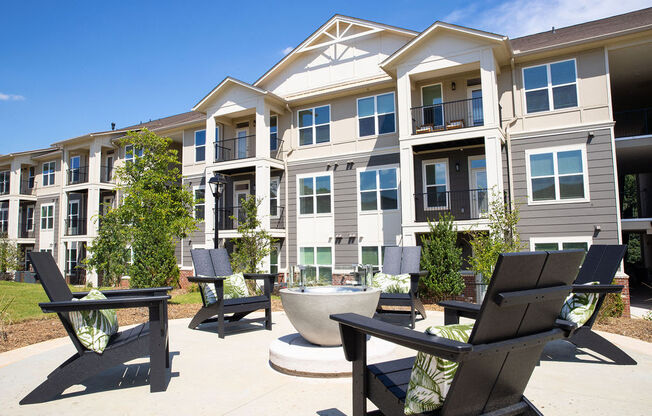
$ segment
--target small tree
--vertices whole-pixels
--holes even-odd
[[[488,215],[489,225],[489,232],[475,232],[470,243],[474,252],[469,261],[475,273],[481,274],[485,283],[487,283],[491,277],[500,253],[513,252],[521,251],[523,246],[521,242],[517,227],[519,219],[519,214],[518,207],[511,208],[508,202],[504,202],[499,194],[492,194]]]
[[[428,221],[430,233],[421,237],[422,249],[421,268],[428,271],[428,275],[421,281],[426,291],[425,295],[439,299],[449,296],[461,294],[465,287],[460,271],[462,264],[462,249],[457,246],[457,230],[454,224],[454,216],[444,213],[436,223]]]
[[[102,285],[107,286],[115,286],[119,284],[121,277],[129,273],[129,265],[131,258],[131,254],[128,246],[131,240],[128,226],[121,219],[118,211],[112,210],[103,216],[94,220],[99,222],[98,236],[93,242],[89,248],[90,255],[84,259],[85,266],[102,273]]]
[[[251,273],[263,272],[260,268],[262,261],[270,252],[272,245],[277,241],[267,231],[260,228],[261,222],[258,216],[258,208],[262,201],[256,199],[254,195],[250,195],[240,203],[242,211],[238,217],[232,215],[231,219],[238,222],[237,230],[241,237],[235,240],[234,246],[234,250],[231,256],[231,264],[234,272]]]
[[[2,234],[0,236],[0,280],[12,280],[10,272],[17,270],[21,267],[22,258],[22,254],[16,242],[8,239],[6,235]]]

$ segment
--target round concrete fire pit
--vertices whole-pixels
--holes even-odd
[[[338,323],[329,318],[330,314],[347,313],[356,313],[368,317],[372,317],[376,309],[380,295],[380,290],[375,288],[364,289],[360,287],[344,286],[327,286],[323,287],[314,287],[283,289],[280,292],[283,307],[291,323],[303,338],[311,343],[323,346],[337,346],[342,344],[340,336]]]

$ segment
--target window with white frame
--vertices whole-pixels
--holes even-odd
[[[35,184],[35,166],[34,168],[33,166],[28,168],[28,176],[27,185],[28,189],[30,189],[34,188]]]
[[[41,230],[54,230],[54,204],[42,204],[41,207]]]
[[[301,177],[298,179],[299,183],[299,211],[300,215],[320,214],[331,214],[331,175],[324,176],[317,176]]]
[[[34,207],[32,206],[28,206],[26,210],[26,230],[29,231],[33,231],[34,229]]]
[[[54,185],[55,181],[56,160],[49,162],[45,162],[43,165],[42,172],[43,182],[43,186],[47,186]]]
[[[306,267],[305,275],[306,281],[313,281],[315,280],[321,283],[332,284],[333,257],[332,255],[332,247],[301,247],[299,255],[299,263]]]
[[[381,169],[372,169],[359,172],[360,210],[362,211],[393,210],[398,209],[398,193],[397,168],[383,168]]]
[[[194,188],[194,209],[195,219],[203,221],[205,218],[205,186],[202,185]]]
[[[384,259],[385,246],[377,246],[361,246],[360,259],[360,264],[376,266],[380,267],[383,265]]]
[[[143,153],[143,149],[138,147],[134,148],[134,145],[126,145],[125,148],[125,158],[126,162],[130,163],[136,160],[141,157],[142,157]]]
[[[358,127],[359,137],[377,135],[396,132],[395,113],[395,105],[394,92],[385,94],[362,98],[357,99]]]
[[[1,171],[0,174],[0,195],[4,194],[8,194],[10,190],[10,171],[6,170],[8,171]]]
[[[438,160],[423,161],[424,205],[425,208],[429,208],[444,209],[448,207],[448,165],[447,159],[442,159]]]
[[[278,246],[276,245],[275,245],[271,248],[270,253],[270,273],[273,274],[278,274],[279,270],[280,260],[279,262],[280,256],[280,251]]]
[[[8,223],[9,211],[7,206],[5,205],[0,208],[0,234],[4,235],[4,234],[8,233]]]
[[[588,175],[586,171],[586,155],[584,147],[565,147],[561,148],[526,151],[529,179],[529,202],[580,201],[587,199],[588,181]]]
[[[66,271],[69,275],[76,272],[78,256],[78,242],[67,242],[66,261]]]
[[[526,109],[528,113],[532,113],[574,107],[578,106],[578,101],[576,67],[576,61],[574,59],[559,62],[524,68],[523,73],[525,92]]]
[[[581,249],[587,251],[592,243],[592,237],[588,236],[565,236],[563,237],[547,237],[531,238],[530,243],[531,250],[536,251],[549,251],[564,250]]]
[[[271,178],[270,183],[270,216],[276,218],[280,216],[279,204],[280,196],[280,178],[276,177],[277,178]]]
[[[328,142],[330,141],[330,105],[322,106],[298,111],[299,145],[302,146]]]
[[[194,132],[194,136],[195,158],[195,162],[201,162],[205,160],[206,142],[206,130],[199,130]]]
[[[274,151],[278,149],[278,117],[276,116],[270,116],[270,150]]]

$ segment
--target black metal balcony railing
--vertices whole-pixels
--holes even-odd
[[[439,189],[439,187],[431,187],[427,192],[415,194],[415,214],[416,222],[438,221],[444,213],[451,214],[455,220],[467,220],[480,219],[486,216],[488,209],[488,198],[489,194],[487,189],[478,189],[454,191],[444,191]]]
[[[25,195],[34,195],[36,188],[35,180],[32,176],[30,179],[21,181],[20,190],[20,194]]]
[[[646,135],[652,134],[652,107],[646,108],[614,112],[614,121],[615,119],[614,133],[616,138]]]
[[[32,229],[30,230],[27,223],[22,222],[19,224],[18,233],[18,237],[21,238],[33,238],[35,237],[35,233],[34,228],[32,222]]]
[[[255,157],[256,149],[256,135],[250,135],[248,136],[243,136],[235,138],[220,140],[215,143],[215,162],[229,161]]]
[[[86,218],[78,217],[70,217],[65,220],[65,226],[64,235],[69,236],[85,235],[87,228],[87,223]]]
[[[465,128],[484,125],[482,97],[468,99],[411,108],[411,114],[412,118],[413,134],[420,134],[448,130]]]
[[[240,206],[235,206],[218,209],[217,216],[218,230],[236,230],[240,224],[246,220],[246,215],[243,208]],[[270,229],[285,229],[284,218],[284,207],[277,206],[270,209]]]
[[[83,166],[81,167],[68,169],[67,174],[67,184],[72,185],[82,183],[86,183],[88,180],[88,166]]]
[[[115,174],[113,166],[101,166],[100,175],[100,181],[103,183],[111,183],[115,182]]]

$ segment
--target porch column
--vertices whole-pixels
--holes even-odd
[[[11,163],[10,170],[9,185],[10,197],[8,203],[8,226],[7,235],[10,240],[15,240],[18,238],[19,218],[19,205],[20,198],[13,195],[19,195],[21,190],[21,169],[22,163],[18,160],[14,159]]]
[[[98,234],[98,225],[100,210],[100,192],[99,187],[95,186],[89,186],[88,190],[87,199],[86,221],[87,227],[87,235],[90,237],[96,237]],[[99,174],[99,168],[98,171]]]
[[[497,193],[501,196],[504,188],[503,185],[503,172],[501,146],[501,139],[497,137],[485,137],[485,153],[486,165],[487,185],[490,195]]]
[[[267,106],[263,97],[259,97],[257,101],[255,120],[256,124],[255,128],[256,158],[270,158],[270,109],[268,105]],[[269,186],[267,186],[267,193],[269,193]]]
[[[414,194],[416,191],[414,188],[414,178],[413,157],[412,146],[401,142],[400,153],[400,176],[401,212],[402,238],[405,241],[407,235],[405,229],[406,226],[414,225],[415,221],[415,209]]]
[[[88,176],[89,183],[100,183],[101,161],[101,144],[100,139],[95,138],[91,143],[89,151]]]
[[[408,138],[412,133],[412,125],[410,107],[411,109],[411,85],[409,77],[409,74],[399,68],[397,76],[397,107],[399,135],[400,138]]]
[[[266,163],[260,163],[256,165],[255,172],[255,196],[257,201],[261,201],[258,207],[258,216],[261,223],[261,229],[268,230],[270,229],[270,166]],[[269,256],[266,256],[263,260],[261,265],[262,269],[266,271],[269,270]],[[269,145],[267,145],[267,152],[269,156]]]
[[[192,246],[199,244],[199,245],[204,244],[206,248],[214,248],[214,243],[215,217],[216,201],[210,189],[209,181],[215,174],[210,170],[206,170],[205,175],[205,184],[206,182],[205,191],[205,220],[204,218],[205,228],[204,233],[205,237],[204,242],[192,240]],[[207,159],[209,153],[207,151]],[[221,198],[225,198],[223,194]]]
[[[480,70],[483,107],[484,126],[488,126],[499,125],[499,112],[498,108],[499,104],[498,97],[496,72],[497,70],[497,66],[492,49],[485,49],[482,53],[480,61]]]
[[[206,120],[206,137],[205,160],[206,164],[211,164],[215,162],[216,131],[215,133],[216,126],[216,122],[215,118],[211,115],[209,115]],[[194,133],[191,132],[190,144],[191,142],[194,150]],[[194,151],[193,149],[192,159],[194,162],[195,158]],[[212,194],[210,199],[213,199]]]

